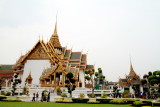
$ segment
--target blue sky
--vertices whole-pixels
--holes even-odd
[[[160,34],[160,0],[13,0],[0,0],[0,50],[1,48],[0,57],[0,64],[14,64],[21,54],[24,54],[32,48],[39,39],[39,36],[45,40],[43,41],[47,41],[50,37],[53,32],[56,19],[56,14],[58,10],[58,32],[61,44],[68,47],[73,49],[73,51],[82,51],[82,49],[85,54],[88,50],[88,64],[95,64],[96,68],[101,67],[106,77],[110,81],[117,81],[119,77],[123,77],[129,73],[130,61],[130,56],[131,56],[134,69],[136,73],[142,76],[149,71],[160,70],[160,52],[159,48]]]

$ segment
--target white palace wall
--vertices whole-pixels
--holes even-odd
[[[47,68],[51,67],[51,65],[50,60],[27,60],[27,61],[24,66],[24,70],[22,78],[22,85],[26,84],[25,83],[25,81],[31,71],[31,75],[33,79],[32,82],[33,85],[39,85],[39,79],[42,74],[43,70]]]

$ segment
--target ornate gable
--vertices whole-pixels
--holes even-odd
[[[40,43],[39,42],[33,51],[32,49],[32,51],[28,57],[26,58],[29,59],[49,59],[49,57],[44,49]]]

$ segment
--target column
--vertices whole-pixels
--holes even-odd
[[[56,83],[56,71],[54,74],[54,85],[57,86]]]
[[[50,75],[50,84],[52,84],[52,79]]]
[[[64,73],[62,71],[62,86],[64,86]]]

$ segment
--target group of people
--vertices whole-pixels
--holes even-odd
[[[45,101],[50,102],[50,92],[45,92],[43,91],[41,95],[41,101],[40,99],[41,102]],[[33,93],[32,102],[38,101],[39,97],[38,91],[37,93]]]

